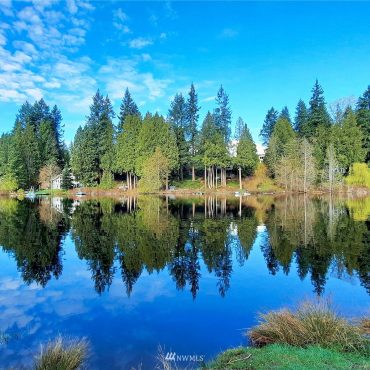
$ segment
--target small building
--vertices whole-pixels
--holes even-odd
[[[257,154],[259,158],[260,162],[263,162],[265,155],[265,148],[260,144],[256,144]]]

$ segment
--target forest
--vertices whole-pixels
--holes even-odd
[[[51,186],[51,179],[62,173],[62,188],[67,189],[72,188],[72,179],[86,187],[114,188],[117,183],[126,182],[128,190],[137,188],[141,191],[155,191],[169,187],[170,182],[184,180],[201,181],[203,187],[209,189],[227,186],[227,181],[234,177],[243,187],[242,178],[253,176],[257,168],[265,167],[267,175],[283,190],[306,192],[317,187],[333,190],[344,183],[355,186],[370,187],[370,85],[355,104],[343,101],[328,109],[322,88],[316,79],[308,105],[299,99],[293,118],[286,106],[279,111],[272,107],[267,112],[260,134],[261,139],[266,149],[264,163],[260,165],[254,140],[246,123],[241,117],[237,119],[232,133],[232,112],[228,94],[222,86],[218,90],[213,111],[207,111],[203,122],[199,123],[200,109],[197,93],[192,83],[187,96],[177,93],[171,103],[166,117],[148,112],[143,116],[127,88],[124,94],[117,117],[109,98],[98,91],[94,94],[85,125],[78,128],[73,141],[69,147],[65,145],[61,110],[55,105],[51,109],[43,99],[32,104],[25,102],[18,111],[12,132],[2,134],[0,140],[0,191],[8,191]]]

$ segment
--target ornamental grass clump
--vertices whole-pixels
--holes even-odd
[[[253,345],[258,346],[262,346],[275,343],[293,345],[291,346],[306,347],[312,345],[317,345],[326,348],[334,348],[341,351],[348,352],[353,352],[370,353],[370,341],[364,335],[360,327],[351,324],[346,320],[339,317],[330,307],[327,303],[319,303],[305,302],[294,312],[290,310],[286,309],[275,311],[260,315],[261,319],[259,325],[251,329],[248,333]]]
[[[87,342],[85,339],[70,341],[68,343],[60,336],[55,340],[48,343],[45,347],[41,347],[41,351],[39,356],[37,356],[35,366],[34,365],[35,370],[77,370],[82,366],[87,356]]]

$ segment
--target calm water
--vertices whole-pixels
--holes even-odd
[[[42,343],[61,334],[71,337],[87,337],[90,342],[90,369],[126,369],[143,364],[143,369],[153,369],[159,345],[178,354],[195,354],[209,360],[221,350],[247,343],[244,333],[247,328],[255,324],[257,311],[295,305],[300,300],[318,296],[329,297],[341,313],[351,316],[367,313],[370,305],[370,199],[358,200],[310,199],[302,196],[276,199],[266,197],[239,199],[202,198],[193,200],[165,199],[145,197],[137,199],[72,201],[64,199],[41,199],[34,202],[0,198],[0,367],[28,365]]]

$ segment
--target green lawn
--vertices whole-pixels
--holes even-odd
[[[326,369],[330,370],[341,369],[370,369],[370,358],[356,353],[344,353],[329,349],[325,349],[315,346],[304,348],[295,347],[284,345],[278,345],[274,344],[260,348],[238,348],[229,350],[223,353],[212,363],[205,367],[207,369],[264,369],[268,370],[272,369],[291,370],[322,370]]]

